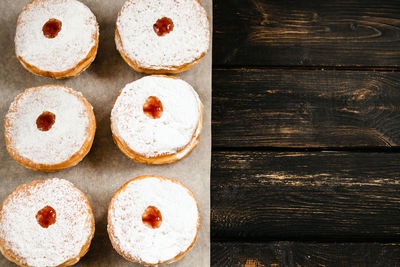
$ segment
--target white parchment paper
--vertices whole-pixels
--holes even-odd
[[[87,195],[93,207],[96,223],[95,235],[88,253],[77,265],[82,266],[137,266],[125,260],[114,251],[109,240],[106,229],[108,204],[115,191],[127,181],[139,175],[157,175],[179,179],[194,192],[199,203],[201,223],[198,239],[192,250],[180,261],[169,266],[210,266],[210,174],[211,140],[211,49],[200,64],[178,76],[191,84],[199,94],[204,106],[204,122],[199,146],[180,162],[162,166],[152,166],[132,162],[122,154],[113,142],[110,127],[110,113],[115,99],[124,85],[143,76],[132,69],[124,62],[115,48],[114,35],[116,17],[125,0],[82,0],[96,16],[100,27],[100,41],[97,57],[90,67],[76,78],[63,80],[56,80],[36,76],[25,70],[16,58],[14,50],[14,37],[17,18],[27,1],[23,0],[1,0],[0,5],[0,52],[0,113],[2,122],[0,144],[0,197],[1,201],[19,185],[35,180],[55,177],[67,179],[72,182]],[[76,166],[56,173],[44,173],[32,171],[15,162],[6,151],[4,137],[4,118],[13,99],[26,88],[38,86],[46,84],[61,84],[82,92],[94,108],[97,124],[97,131],[92,149],[83,161]],[[212,0],[201,0],[207,11],[212,25]],[[1,255],[0,255],[0,266],[14,266]]]

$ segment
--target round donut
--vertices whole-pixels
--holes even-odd
[[[151,164],[164,164],[173,162],[179,160],[185,156],[199,144],[200,133],[202,128],[202,113],[203,107],[198,95],[190,84],[184,81],[174,77],[154,75],[145,77],[128,84],[122,89],[114,104],[111,114],[111,128],[114,140],[121,151],[132,160],[137,162]]]
[[[141,176],[131,180],[121,187],[113,196],[108,209],[108,234],[114,249],[127,260],[147,265],[158,265],[170,263],[179,260],[191,249],[196,241],[200,223],[200,217],[197,202],[192,192],[180,182],[173,179],[156,176]]]
[[[190,68],[202,60],[209,48],[210,42],[210,29],[209,20],[206,12],[199,0],[127,0],[123,6],[118,16],[115,37],[116,47],[125,61],[136,71],[150,74],[173,73],[180,73]]]
[[[82,160],[89,151],[93,143],[96,127],[95,119],[92,107],[82,94],[67,87],[56,85],[46,85],[44,86],[26,89],[23,93],[19,94],[11,105],[5,119],[5,134],[6,146],[9,153],[15,160],[28,168],[41,171],[55,171],[67,168],[75,165]]]
[[[0,250],[6,258],[20,266],[69,266],[78,262],[80,258],[84,256],[88,250],[95,231],[93,214],[91,206],[85,195],[71,183],[65,180],[54,178],[55,179],[39,180],[18,187],[2,202],[0,213]]]
[[[75,0],[34,0],[26,4],[18,19],[15,38],[15,49],[17,57],[24,67],[31,72],[38,75],[59,79],[69,77],[75,77],[89,66],[96,56],[99,38],[99,29],[98,24],[94,15],[87,6],[80,2]]]

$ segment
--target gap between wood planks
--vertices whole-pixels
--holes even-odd
[[[261,66],[255,65],[230,65],[225,64],[221,65],[213,65],[213,70],[238,70],[242,69],[257,70],[264,70],[262,69],[269,70],[267,69],[276,70],[316,70],[337,71],[383,71],[387,72],[389,71],[396,72],[400,71],[400,67],[382,66],[296,66],[274,65],[265,65]]]
[[[400,153],[400,147],[309,147],[311,148],[305,147],[297,147],[299,148],[293,147],[233,147],[217,146],[213,146],[212,149],[213,151],[224,152],[224,151],[231,152],[247,152],[245,151],[254,152],[258,152],[256,151],[263,152],[327,152],[325,153],[334,152],[338,152],[377,153]]]
[[[377,243],[381,244],[392,243],[400,244],[400,238],[375,238],[377,237],[371,238],[363,237],[357,238],[351,237],[353,238],[337,238],[333,239],[329,238],[323,238],[316,236],[317,237],[312,236],[305,238],[287,238],[283,239],[275,238],[254,238],[232,237],[234,236],[219,238],[221,237],[215,237],[211,236],[211,242],[216,244],[233,243],[238,243],[259,244],[277,242],[299,242],[307,244],[320,243],[330,244],[343,243]]]

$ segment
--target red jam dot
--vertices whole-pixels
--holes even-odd
[[[153,26],[153,28],[155,32],[158,36],[162,36],[169,33],[173,30],[174,26],[174,25],[171,19],[166,17],[164,17],[162,18],[157,20],[157,21]]]
[[[163,107],[162,103],[158,98],[154,96],[149,96],[151,97],[148,97],[144,105],[143,106],[143,112],[149,117],[155,119],[157,119],[161,117],[163,111]]]
[[[52,113],[48,111],[44,111],[37,119],[36,122],[37,128],[41,131],[46,131],[50,130],[55,122],[55,118],[56,118],[55,114]]]
[[[50,19],[44,24],[42,29],[44,36],[51,39],[56,37],[60,31],[62,26],[62,22],[56,19]]]
[[[39,210],[37,214],[36,215],[37,222],[44,228],[48,228],[48,227],[56,222],[56,212],[53,208],[49,206],[45,206],[43,209]]]
[[[142,215],[142,222],[147,226],[150,228],[151,228],[155,229],[160,227],[162,222],[162,218],[161,213],[156,207],[152,206],[148,206]]]

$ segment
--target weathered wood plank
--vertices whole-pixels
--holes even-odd
[[[397,146],[400,142],[400,72],[346,71],[332,71],[269,69],[215,69],[213,73],[213,146],[230,147],[380,147]]]
[[[212,266],[220,267],[224,266],[253,267],[304,266],[332,266],[336,267],[345,266],[357,266],[361,267],[368,266],[400,266],[400,244],[396,243],[311,243],[289,242],[249,243],[228,243],[212,242],[211,255]]]
[[[400,1],[363,0],[317,1],[301,0],[292,0],[288,1],[274,0],[265,1],[261,0],[214,0],[214,34],[213,63],[219,65],[242,65],[311,66],[379,66],[400,67]]]
[[[211,230],[212,238],[220,240],[322,240],[344,241],[349,240],[399,240],[400,236],[400,154],[393,153],[298,152],[213,152],[212,164],[211,194],[212,198]]]

